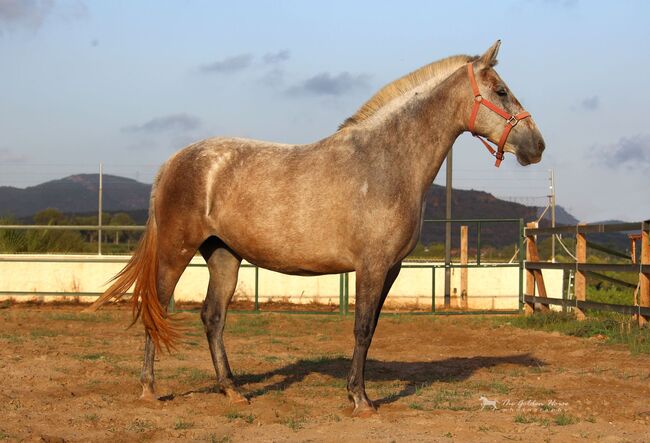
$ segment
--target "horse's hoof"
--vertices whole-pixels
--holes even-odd
[[[155,392],[151,390],[145,388],[139,398],[139,400],[149,402],[155,402],[159,401],[159,399]]]
[[[361,418],[368,418],[373,416],[378,413],[375,407],[371,405],[366,404],[362,404],[355,407],[352,413],[352,417]]]
[[[245,396],[235,389],[227,389],[226,388],[225,393],[228,399],[231,404],[249,404],[249,401]]]

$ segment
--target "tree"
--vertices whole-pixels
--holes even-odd
[[[110,219],[109,225],[114,226],[131,226],[135,225],[135,222],[129,214],[122,212],[113,215]],[[120,235],[123,231],[115,231],[114,244],[119,244]]]
[[[35,214],[33,217],[35,224],[40,225],[61,225],[65,223],[66,219],[65,215],[57,209],[53,208],[48,208]]]
[[[43,252],[47,253],[56,252],[84,252],[88,249],[80,232],[76,231],[58,230],[33,230],[26,233],[26,252]],[[53,208],[49,208],[39,212],[33,216],[34,222],[38,225],[65,225],[68,221],[64,214]]]

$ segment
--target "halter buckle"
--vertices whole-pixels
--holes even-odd
[[[482,96],[479,94],[475,96],[474,100],[479,103],[483,100]]]
[[[512,115],[507,121],[507,123],[514,127],[518,124],[519,120],[515,115]]]

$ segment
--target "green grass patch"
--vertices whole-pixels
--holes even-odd
[[[211,442],[212,443],[228,443],[232,442],[232,440],[230,436],[225,435],[220,437],[213,433],[208,436],[207,440]]]
[[[269,334],[269,328],[270,320],[268,316],[258,315],[241,315],[234,318],[235,321],[228,322],[226,326],[226,332],[237,335],[246,336],[257,336]]]
[[[523,316],[495,319],[496,322],[506,323],[519,328],[541,330],[551,332],[556,331],[569,336],[586,337],[603,336],[609,344],[624,344],[634,353],[650,353],[650,328],[639,328],[632,317],[615,313],[595,313],[583,321],[578,321],[572,313],[551,312],[547,313],[537,313],[531,316]]]
[[[551,423],[549,419],[545,417],[533,415],[530,415],[522,413],[518,413],[514,418],[514,422],[518,424],[530,424],[535,423],[541,426],[546,427],[550,426]]]
[[[141,433],[154,429],[154,425],[152,422],[139,418],[137,418],[124,428],[128,431],[134,432]]]
[[[175,378],[182,377],[186,382],[193,383],[200,383],[214,380],[214,377],[212,373],[197,368],[179,367],[174,372],[169,378]]]
[[[630,288],[622,288],[617,286],[603,287],[599,284],[595,285],[588,285],[586,297],[589,301],[604,303],[626,305],[634,305],[634,290]],[[626,277],[617,275],[613,277],[626,281]],[[590,277],[590,279],[595,280],[598,278],[596,277]],[[636,281],[632,282],[629,283],[636,284]]]
[[[514,418],[514,422],[520,424],[529,424],[535,422],[535,420],[532,416],[528,416],[520,413],[521,414],[517,414]]]
[[[560,426],[564,426],[574,424],[578,422],[577,418],[565,412],[562,412],[554,416],[553,421],[556,425]]]
[[[426,395],[421,395],[420,397],[423,402],[429,401],[433,409],[445,409],[454,411],[475,409],[477,405],[468,406],[467,400],[473,395],[473,391],[466,389],[448,389],[444,388],[428,394]]]
[[[185,430],[190,429],[194,426],[194,422],[188,422],[184,421],[181,419],[177,419],[174,425],[174,429],[177,430]]]
[[[31,331],[30,330],[30,335],[33,339],[37,339],[45,337],[54,337],[60,334],[50,330],[40,329],[36,329]]]
[[[242,420],[248,424],[252,424],[255,420],[255,416],[252,414],[243,414],[237,411],[233,410],[228,410],[224,415],[229,421],[233,421],[241,419]]]
[[[471,384],[470,386],[474,389],[478,391],[487,391],[492,393],[507,394],[511,391],[510,387],[504,383],[499,381],[490,381],[488,382],[484,381],[480,381]]]
[[[98,313],[68,312],[52,312],[50,313],[45,313],[44,317],[50,320],[65,321],[73,321],[94,323],[105,322],[110,322],[114,320],[114,318],[112,314],[106,312]]]
[[[281,420],[281,424],[283,424],[288,427],[295,432],[304,427],[306,423],[306,418],[303,416],[291,416],[285,418]]]
[[[23,341],[23,337],[16,333],[12,334],[6,334],[2,333],[4,334],[0,334],[0,339],[9,343],[16,344],[20,343]]]
[[[84,419],[92,423],[97,423],[99,420],[99,416],[95,413],[91,413],[93,414],[86,414],[84,415]]]

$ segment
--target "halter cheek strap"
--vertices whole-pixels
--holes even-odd
[[[470,83],[474,96],[474,100],[469,121],[469,129],[473,136],[478,138],[496,159],[495,166],[499,167],[504,157],[504,147],[510,132],[518,123],[521,120],[532,116],[525,111],[515,115],[507,112],[481,96],[475,77],[472,63],[468,63],[467,67]],[[505,125],[496,149],[489,145],[488,141],[475,133],[475,122],[479,109],[482,104],[492,111],[496,113],[506,120]]]

